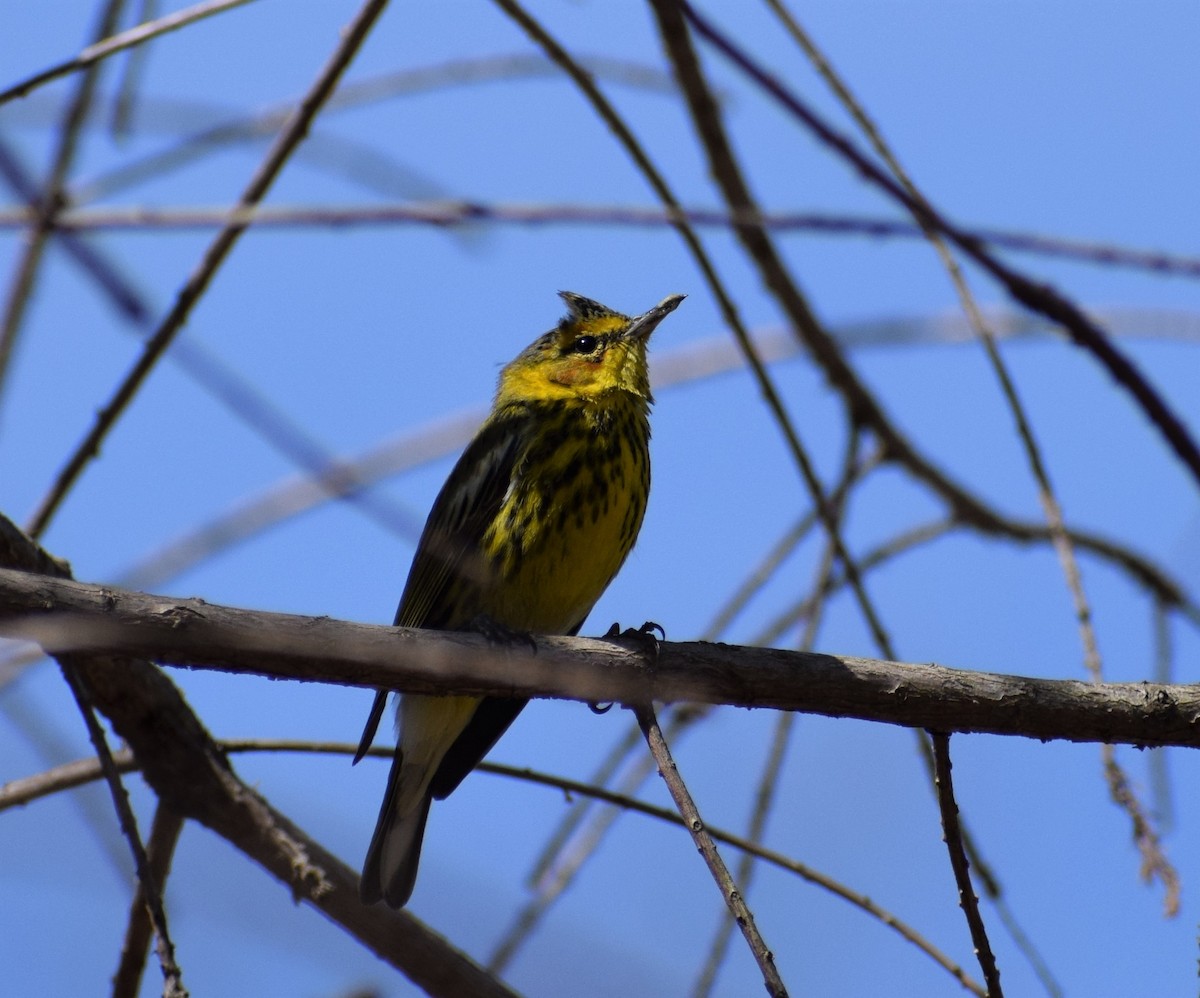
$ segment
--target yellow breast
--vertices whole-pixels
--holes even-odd
[[[561,633],[578,626],[620,568],[636,539],[645,511],[650,481],[648,445],[649,429],[644,407],[621,398],[602,410],[594,406],[565,406],[553,425],[544,426],[525,449],[500,513],[483,542],[503,581],[488,592],[486,614],[509,627],[545,633]]]

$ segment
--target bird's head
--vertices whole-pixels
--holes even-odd
[[[647,342],[652,332],[663,318],[675,309],[685,296],[672,294],[642,315],[630,317],[577,294],[563,291],[559,293],[569,310],[556,327],[536,340],[502,370],[497,399],[498,404],[561,399],[600,399],[613,392],[625,391],[651,402],[647,357]]]

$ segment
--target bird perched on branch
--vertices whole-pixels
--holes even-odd
[[[633,547],[643,519],[650,486],[648,339],[657,326],[684,298],[673,294],[642,315],[629,317],[572,292],[559,292],[569,311],[556,327],[532,343],[502,370],[492,411],[458,461],[434,503],[417,548],[394,624],[443,630],[477,629],[491,635],[515,632],[574,635]],[[525,700],[405,694],[398,707],[399,738],[377,824],[364,865],[359,891],[363,902],[403,907],[414,888],[422,839],[431,801],[445,798],[482,759],[524,706]],[[374,738],[388,690],[378,691],[355,761],[363,756]]]

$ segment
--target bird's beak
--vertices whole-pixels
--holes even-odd
[[[622,335],[622,339],[647,339],[664,317],[675,310],[686,296],[681,294],[675,294],[665,298],[658,304],[646,312],[634,318],[629,326]]]

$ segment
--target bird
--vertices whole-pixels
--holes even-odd
[[[576,293],[561,291],[567,315],[502,369],[491,411],[458,460],[434,502],[419,541],[394,621],[395,625],[452,631],[477,630],[494,640],[537,634],[575,635],[633,548],[643,520],[650,488],[648,340],[658,325],[686,296],[672,294],[641,315],[629,316]],[[431,800],[446,798],[490,750],[528,701],[514,698],[402,694],[397,709],[398,738],[379,815],[360,878],[360,901],[402,908],[412,896]],[[389,690],[378,690],[354,762],[360,761],[374,740]]]

